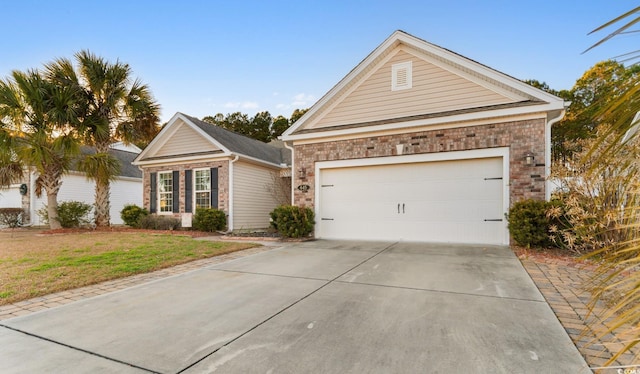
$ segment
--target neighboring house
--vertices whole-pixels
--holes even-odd
[[[110,215],[112,224],[124,224],[120,217],[120,212],[125,205],[130,204],[142,205],[142,172],[131,164],[141,150],[133,145],[126,146],[121,143],[116,143],[111,146],[110,153],[120,161],[121,167],[120,173],[111,184],[110,203]],[[21,207],[26,212],[24,222],[37,226],[45,224],[37,213],[41,209],[45,207],[47,200],[45,191],[39,198],[35,193],[35,184],[38,174],[32,170],[28,170],[23,180],[7,189],[0,189],[0,207]],[[95,182],[87,179],[84,173],[72,169],[62,177],[62,183],[58,195],[58,202],[71,201],[79,201],[89,204],[95,204]],[[95,152],[92,148],[84,147],[82,153]]]
[[[269,228],[269,213],[280,204],[290,201],[290,150],[285,148],[283,144],[267,144],[202,121],[178,112],[133,162],[143,171],[144,189],[144,206],[153,213],[171,215],[182,219],[183,227],[191,226],[192,214],[199,208],[217,208],[228,214],[228,230],[252,230]]]
[[[545,176],[549,175],[551,126],[564,116],[565,103],[561,99],[460,55],[400,31],[396,31],[315,104],[310,110],[282,135],[281,139],[294,147],[293,170],[293,203],[314,208],[316,215],[315,237],[322,238],[508,244],[509,238],[505,216],[511,203],[525,198],[544,199],[550,195]]]

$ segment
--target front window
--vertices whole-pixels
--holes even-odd
[[[195,205],[196,209],[201,208],[211,208],[211,177],[209,169],[203,169],[201,170],[195,170],[195,176],[194,174],[195,182],[194,181],[195,188]]]
[[[159,208],[159,212],[169,212],[169,213],[173,211],[173,172],[162,172],[158,174]]]

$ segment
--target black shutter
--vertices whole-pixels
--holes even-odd
[[[173,197],[173,205],[172,209],[173,213],[179,213],[179,171],[173,171],[173,177],[172,175],[173,185],[172,193]]]
[[[211,193],[210,191],[211,197],[211,207],[217,209],[218,209],[218,169],[216,168],[212,168],[210,169],[211,183]]]
[[[192,213],[193,197],[193,187],[192,170],[185,170],[185,211],[187,213]]]
[[[149,212],[152,213],[156,213],[157,197],[157,173],[150,173],[150,195]]]

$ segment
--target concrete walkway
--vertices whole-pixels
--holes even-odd
[[[589,372],[586,364],[519,262],[509,249],[503,247],[431,246],[423,244],[334,242],[319,241],[296,244],[158,280],[0,322],[0,372],[148,372],[171,373],[230,372],[491,372],[496,373]]]

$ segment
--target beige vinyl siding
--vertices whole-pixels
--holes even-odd
[[[180,155],[198,152],[215,151],[219,149],[188,125],[181,123],[172,135],[168,139],[165,143],[158,148],[155,154],[148,156],[152,157],[156,157],[176,155]]]
[[[309,128],[317,128],[408,116],[507,103],[513,100],[422,59],[399,48],[393,57],[383,65],[346,97],[338,99],[338,104]],[[412,61],[413,88],[395,91],[391,91],[391,72],[393,64]]]
[[[272,194],[268,192],[268,186],[272,185],[274,176],[279,178],[279,171],[239,161],[233,164],[233,187],[234,191],[233,202],[233,224],[234,230],[260,229],[269,227],[269,214],[278,204]]]

